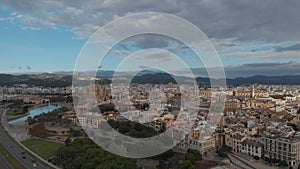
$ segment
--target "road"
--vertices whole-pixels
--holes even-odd
[[[1,168],[6,169],[13,169],[13,168],[10,164],[5,158],[5,155],[1,154],[0,155],[0,164]]]
[[[0,162],[1,168],[6,169],[13,169],[13,168],[10,164],[6,159],[6,154],[4,154],[0,153]]]
[[[33,168],[33,164],[32,160],[35,158],[33,158],[29,155],[27,153],[23,154],[21,153],[25,150],[23,150],[19,147],[18,146],[5,132],[1,126],[0,129],[0,144],[2,144],[8,151],[11,155],[15,157],[15,159],[19,161],[25,168],[31,169]],[[0,168],[4,168],[4,167],[8,168],[12,168],[3,157],[5,156],[3,155],[2,154],[0,161],[1,166]],[[50,167],[46,166],[45,165],[38,162],[39,161],[35,159],[35,160],[37,163],[37,168],[40,169],[50,169]],[[0,118],[2,118],[2,116],[5,111],[6,110],[2,107],[0,107]],[[26,156],[24,160],[22,156]],[[7,162],[4,162],[5,161]]]
[[[280,169],[280,167],[278,166],[270,166],[264,163],[264,161],[262,159],[259,161],[251,159],[254,157],[247,156],[249,155],[238,153],[240,154],[236,153],[232,153],[231,155],[235,156],[237,158],[241,161],[243,161],[249,165],[253,166],[251,167],[262,169],[260,168],[267,169]]]
[[[241,167],[245,169],[257,169],[251,165],[248,163],[247,163],[239,158],[232,154],[227,154],[229,158],[232,163]]]

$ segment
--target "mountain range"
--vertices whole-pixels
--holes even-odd
[[[0,86],[11,86],[15,84],[23,84],[47,87],[64,87],[72,85],[72,75],[68,74],[57,74],[44,73],[40,74],[30,74],[20,75],[0,74]],[[241,77],[229,79],[229,78],[226,79],[227,85],[232,85],[255,84],[280,85],[300,85],[300,75],[273,76],[255,75],[257,76],[245,77]],[[139,83],[143,84],[147,83],[160,84],[172,83],[176,83],[176,79],[184,82],[187,81],[191,81],[192,79],[188,77],[171,75],[167,73],[162,72],[142,71],[143,72],[138,74],[132,78],[132,83]],[[101,83],[110,83],[110,80],[114,73],[112,71],[108,72],[102,71],[104,72],[97,73],[97,77],[100,77],[106,80],[102,80]],[[220,79],[212,79],[204,77],[199,77],[195,79],[198,83],[209,84],[210,80],[214,80],[218,81]],[[126,77],[128,78],[133,77],[125,74],[122,78]]]

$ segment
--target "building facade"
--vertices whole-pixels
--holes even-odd
[[[278,138],[266,137],[265,140],[264,155],[266,158],[273,159],[278,159],[284,161],[286,161],[289,165],[294,166],[298,166],[300,163],[300,138]]]

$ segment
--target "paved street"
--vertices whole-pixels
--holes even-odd
[[[233,164],[237,165],[245,169],[256,169],[256,168],[250,165],[242,160],[238,158],[234,155],[232,154],[228,154],[228,156],[230,160]]]
[[[8,136],[6,134],[2,127],[0,129],[0,144],[1,144],[8,150],[10,154],[16,158],[22,165],[29,169],[32,169],[33,167],[32,157],[26,153],[24,154],[25,158],[25,159],[22,158],[23,154],[22,153],[23,150],[22,149],[18,147],[17,143],[16,143]],[[4,156],[3,154],[0,158],[1,168],[12,168],[4,158]],[[51,168],[46,166],[45,166],[38,162],[37,163],[37,168],[42,169],[46,169]],[[5,110],[4,108],[0,107],[0,116],[2,120],[2,116]]]
[[[250,169],[278,169],[281,167],[273,166],[269,166],[261,162],[260,162],[253,160],[246,156],[241,154],[229,153],[228,156],[233,163],[243,168]]]
[[[6,155],[0,154],[0,164],[1,168],[6,169],[13,169],[13,168],[8,162],[5,158]]]
[[[280,167],[276,166],[270,166],[264,163],[262,159],[259,160],[261,161],[254,160],[252,159],[253,157],[245,155],[246,154],[241,154],[233,153],[234,155],[238,156],[240,160],[242,160],[246,162],[249,162],[247,163],[252,165],[252,166],[256,168],[271,169],[280,169]]]

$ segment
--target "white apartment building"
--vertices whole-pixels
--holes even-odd
[[[98,128],[100,123],[101,123],[101,115],[99,114],[93,114],[91,115],[81,115],[77,117],[80,125],[83,127],[94,128]]]
[[[200,153],[200,154],[204,155],[215,151],[215,139],[212,137],[205,139],[206,138],[202,139],[197,139],[190,137],[187,139],[186,146],[186,150],[190,149],[194,149],[199,151]]]
[[[285,160],[287,163],[295,168],[296,166],[297,168],[300,163],[300,137],[291,137],[287,138],[273,137],[266,137],[265,140],[264,152],[264,156],[268,158],[273,159]]]
[[[241,149],[241,153],[242,153],[252,156],[256,156],[260,158],[264,157],[263,156],[263,153],[264,145],[261,143],[257,141],[255,141],[247,138],[243,140],[241,144],[242,148]]]
[[[233,144],[232,144],[233,146],[232,147],[233,151],[237,153],[241,153],[242,151],[242,142],[247,138],[245,137],[244,136],[239,134],[236,134],[232,136],[232,140]]]

